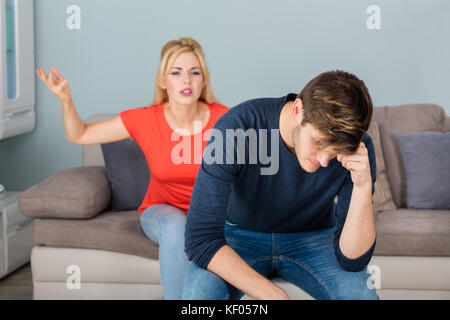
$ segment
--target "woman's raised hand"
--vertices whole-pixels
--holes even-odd
[[[58,97],[61,102],[65,102],[71,100],[71,96],[70,89],[68,83],[68,79],[62,77],[57,68],[53,66],[48,77],[43,69],[37,69],[36,71],[39,78],[46,84],[50,91]],[[55,80],[54,75],[56,78]]]

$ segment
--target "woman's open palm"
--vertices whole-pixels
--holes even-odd
[[[48,77],[43,69],[37,69],[36,71],[39,78],[46,84],[50,91],[54,93],[61,101],[66,101],[71,99],[71,95],[70,90],[68,83],[68,79],[63,77],[59,72],[56,67],[52,67]],[[55,80],[54,75],[56,78]]]

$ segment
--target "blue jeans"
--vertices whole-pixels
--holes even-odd
[[[184,235],[186,220],[186,215],[184,211],[173,206],[172,205],[153,205],[144,210],[140,217],[140,224],[143,231],[151,240],[159,244],[159,253],[160,275],[163,292],[162,299],[173,300],[181,298],[183,283],[188,262],[188,259],[184,251]]]
[[[366,269],[360,272],[346,272],[339,264],[335,256],[333,245],[333,228],[297,233],[262,233],[241,229],[236,226],[226,222],[225,227],[225,237],[228,245],[236,251],[252,268],[265,277],[270,278],[276,276],[284,279],[302,289],[314,298],[323,300],[334,299],[378,299],[376,292],[369,274]],[[184,299],[208,299],[221,300],[225,299],[236,300],[241,298],[245,294],[210,271],[200,268],[191,261],[188,266],[182,297]]]

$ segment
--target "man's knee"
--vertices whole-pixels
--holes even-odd
[[[333,299],[336,300],[377,300],[379,299],[375,289],[363,288],[359,288],[353,289],[345,288],[345,290],[337,291],[333,292]]]
[[[344,278],[339,281],[339,283],[332,288],[332,299],[339,300],[378,300],[379,298],[374,287],[372,282],[371,275],[364,270],[360,272],[348,272]]]

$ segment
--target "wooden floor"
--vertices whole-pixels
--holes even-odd
[[[32,279],[30,263],[28,263],[0,280],[0,300],[31,300],[33,287],[32,286]]]

